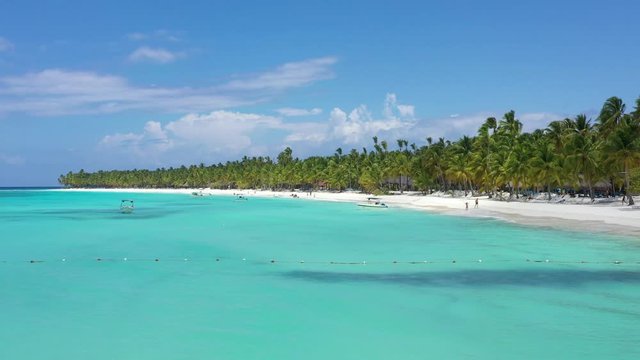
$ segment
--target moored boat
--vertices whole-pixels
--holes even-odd
[[[357,205],[362,207],[383,208],[389,208],[386,204],[382,202],[380,198],[374,197],[369,197],[368,199],[367,197],[367,202],[362,203],[358,203]]]
[[[120,210],[123,213],[132,213],[134,210],[134,202],[133,200],[125,199],[121,201]]]

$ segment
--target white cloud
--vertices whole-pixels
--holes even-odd
[[[12,43],[8,40],[6,38],[0,37],[0,52],[9,51],[13,49],[14,47]]]
[[[365,105],[360,105],[348,113],[339,108],[334,108],[329,115],[328,122],[314,122],[298,125],[294,132],[287,137],[285,141],[311,142],[316,143],[331,142],[350,145],[368,145],[371,137],[376,136],[391,138],[407,137],[412,129],[416,124],[414,117],[414,106],[397,104],[396,94],[387,94],[382,118],[375,118]]]
[[[254,75],[255,81],[264,83],[266,77],[274,84],[279,84],[277,88],[268,89],[235,91],[228,90],[236,80],[226,84],[201,88],[178,87],[138,86],[131,84],[124,78],[119,76],[99,74],[93,72],[73,71],[57,69],[48,69],[43,71],[16,76],[0,77],[0,115],[8,113],[26,113],[41,116],[55,116],[73,114],[96,114],[115,113],[130,110],[155,110],[184,113],[193,112],[202,112],[256,103],[289,88],[300,86],[301,81],[308,85],[323,78],[321,77],[297,77],[286,71],[277,71]],[[246,77],[244,81],[252,82],[251,78]],[[280,74],[283,78],[279,80],[275,74]],[[302,63],[314,62],[313,58]]]
[[[131,41],[156,40],[155,41],[161,40],[162,41],[169,41],[173,42],[180,41],[180,35],[183,33],[178,31],[174,31],[159,29],[161,30],[157,30],[148,32],[135,32],[126,34],[127,39]]]
[[[374,119],[364,104],[351,111],[348,115],[339,108],[335,108],[331,113],[331,129],[333,137],[346,144],[362,144],[367,142],[374,136],[395,138],[400,137],[405,137],[410,129],[415,125],[415,121],[404,120],[394,117],[389,117],[390,113],[386,111],[385,117],[381,119]]]
[[[266,72],[254,77],[233,80],[224,86],[229,90],[266,90],[264,89],[280,90],[288,88],[304,86],[320,80],[325,80],[334,77],[330,67],[338,61],[335,57],[325,57],[296,62],[292,62],[281,65],[273,71]]]
[[[476,135],[479,128],[489,117],[494,117],[499,121],[503,117],[503,113],[488,113],[484,112],[475,114],[450,116],[445,118],[430,119],[427,121],[422,121],[413,131],[414,136],[418,136],[422,140],[428,136],[434,138],[444,137],[448,139],[454,140],[464,135],[472,136]],[[520,120],[523,124],[523,131],[528,132],[540,128],[544,128],[552,121],[564,118],[565,116],[553,113],[540,112],[538,113],[524,113],[520,114],[516,113],[516,118]]]
[[[386,138],[393,139],[406,136],[415,124],[413,120],[402,119],[395,117],[374,118],[365,105],[360,105],[349,113],[334,107],[327,120],[303,122],[295,121],[285,121],[285,118],[253,113],[236,112],[221,110],[203,114],[191,113],[163,125],[157,122],[147,122],[144,129],[139,133],[121,133],[105,136],[99,144],[105,149],[120,149],[146,159],[158,159],[165,156],[170,157],[180,154],[181,158],[189,157],[210,158],[216,155],[231,158],[249,154],[259,155],[259,152],[281,147],[283,143],[293,143],[304,148],[329,144],[368,145],[372,136],[376,135]],[[393,112],[400,111],[394,107]]]
[[[359,147],[371,147],[371,137],[376,136],[393,144],[396,139],[402,138],[420,145],[425,144],[425,138],[429,136],[435,139],[443,137],[454,141],[463,135],[475,135],[481,124],[489,117],[501,118],[502,114],[482,113],[430,119],[415,119],[415,113],[401,112],[395,94],[387,97],[382,116],[376,116],[363,104],[348,112],[336,106],[323,120],[301,122],[284,116],[279,117],[256,113],[249,113],[220,110],[202,114],[191,113],[164,124],[152,121],[147,123],[139,133],[124,133],[105,136],[100,145],[105,149],[120,149],[141,159],[166,164],[167,159],[174,159],[174,163],[191,163],[237,159],[245,155],[253,156],[264,155],[273,156],[285,145],[291,145],[298,154],[321,154],[338,146]],[[525,131],[546,126],[549,122],[564,117],[553,113],[540,112],[516,114],[523,123]]]
[[[400,104],[397,102],[397,98],[396,94],[392,93],[387,93],[384,104],[384,109],[383,113],[387,119],[390,119],[398,117],[401,118],[413,118],[415,115],[415,107],[412,105]]]
[[[145,62],[168,63],[173,62],[179,58],[184,57],[183,53],[172,52],[168,50],[160,48],[152,48],[144,46],[137,49],[129,55],[128,60],[135,62]]]
[[[210,154],[216,154],[226,153],[239,154],[253,145],[251,136],[253,132],[262,129],[282,129],[283,125],[279,118],[257,114],[223,111],[215,111],[207,114],[188,114],[163,126],[158,122],[153,121],[147,122],[143,131],[139,134],[131,133],[107,135],[101,140],[100,145],[106,148],[119,148],[130,151],[141,157],[156,157],[169,150]]]
[[[399,112],[402,117],[408,117],[413,118],[415,115],[415,107],[412,105],[404,105],[398,104],[397,107]]]
[[[281,108],[276,110],[276,112],[283,116],[290,117],[302,116],[317,115],[322,113],[322,109],[319,108],[305,109],[286,107],[285,108]]]
[[[102,75],[90,72],[78,72],[53,69],[19,76],[0,78],[0,113],[22,112],[42,116],[51,116],[71,114],[99,114],[144,109],[183,112],[235,106],[247,103],[247,99],[238,96],[230,97],[222,95],[210,89],[171,88],[151,87],[137,87],[129,84],[125,78],[109,75]]]
[[[26,162],[24,158],[22,156],[3,154],[5,153],[0,153],[0,163],[2,163],[8,165],[22,165]]]
[[[159,122],[152,121],[148,121],[145,125],[142,133],[138,134],[130,133],[123,134],[119,133],[105,136],[98,145],[104,148],[119,148],[134,155],[147,158],[156,159],[166,151],[170,149],[174,146],[173,140],[169,139],[168,135]]]

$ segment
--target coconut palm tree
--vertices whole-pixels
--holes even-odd
[[[620,125],[625,114],[625,105],[622,99],[614,96],[606,100],[604,104],[598,117],[598,125],[600,133],[606,138]]]
[[[604,146],[604,150],[608,157],[621,168],[624,176],[625,197],[630,205],[634,205],[634,201],[631,195],[629,186],[630,172],[633,167],[640,165],[640,121],[630,116],[625,116],[618,127],[611,133]]]
[[[534,156],[530,161],[531,170],[535,179],[546,185],[548,196],[548,200],[551,200],[551,184],[561,181],[559,175],[562,170],[558,163],[558,157],[555,150],[554,145],[544,141],[539,143]]]

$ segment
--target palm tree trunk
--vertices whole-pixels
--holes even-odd
[[[548,181],[547,185],[548,199],[550,202],[551,200],[550,184]]]
[[[630,206],[634,205],[634,201],[632,196],[631,195],[629,185],[629,171],[628,166],[629,165],[625,164],[625,195],[628,200],[628,205]]]

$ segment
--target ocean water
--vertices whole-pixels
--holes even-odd
[[[239,201],[231,197],[192,197],[184,195],[93,193],[0,190],[0,359],[457,359],[640,359],[640,241],[636,239],[517,226],[496,220],[457,217],[395,209],[365,209],[343,203],[324,203],[285,198]],[[122,198],[134,198],[137,210],[131,215],[117,212]]]

